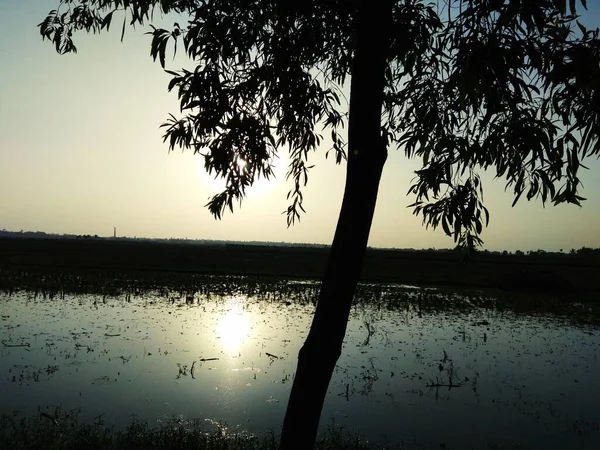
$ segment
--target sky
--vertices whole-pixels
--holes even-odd
[[[0,0],[0,229],[111,236],[116,226],[118,236],[316,243],[331,244],[343,195],[345,168],[324,157],[328,142],[309,158],[313,165],[304,194],[306,213],[296,225],[288,229],[284,212],[287,206],[286,156],[282,153],[276,163],[276,178],[268,182],[262,181],[250,190],[242,205],[216,221],[204,206],[222,184],[204,172],[202,156],[176,150],[170,154],[159,127],[170,114],[180,112],[175,92],[167,93],[170,78],[150,56],[150,36],[144,35],[144,28],[127,29],[123,44],[117,25],[108,34],[96,35],[76,34],[77,54],[58,55],[49,42],[43,42],[36,27],[59,0]],[[512,209],[512,193],[504,191],[504,183],[484,173],[484,200],[491,214],[489,227],[483,231],[484,248],[491,250],[558,250],[584,247],[600,247],[600,164],[595,157],[585,163],[591,169],[581,174],[583,206],[565,205],[543,207],[540,202],[522,200]],[[401,248],[451,248],[456,244],[440,230],[426,229],[408,206],[415,198],[406,194],[419,163],[407,160],[401,151],[391,151],[384,170],[369,243],[372,247]],[[590,10],[582,16],[587,26],[600,26],[600,8],[590,3]],[[182,65],[177,61],[168,63],[168,68],[177,69]]]

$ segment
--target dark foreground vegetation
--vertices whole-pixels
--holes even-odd
[[[320,279],[324,272],[328,248],[244,245],[236,244],[208,244],[174,243],[101,239],[54,239],[0,238],[0,285],[9,276],[13,278],[17,273],[31,280],[47,274],[73,274],[89,277],[118,278],[127,273],[129,278],[144,279],[155,279],[158,272],[166,273],[292,277],[314,279]],[[459,251],[443,250],[389,250],[369,249],[361,277],[364,281],[446,286],[498,288],[508,290],[563,292],[599,290],[600,251],[581,251],[568,254],[538,252],[513,254],[507,253],[476,252],[467,262]]]
[[[106,427],[101,418],[89,423],[79,423],[76,412],[62,413],[59,409],[51,413],[42,412],[32,417],[21,417],[15,414],[0,416],[0,448],[19,450],[81,450],[202,450],[277,450],[278,438],[273,434],[258,436],[242,432],[236,433],[229,432],[223,424],[212,424],[199,420],[181,420],[175,418],[159,426],[152,427],[148,423],[135,420],[124,430],[118,431],[111,427]],[[320,435],[314,450],[384,450],[401,449],[422,450],[432,448],[451,449],[442,443],[433,447],[420,445],[416,442],[398,443],[376,446],[345,430],[332,426],[325,432]],[[491,443],[486,447],[490,450],[511,449],[516,450],[528,448],[512,443]]]

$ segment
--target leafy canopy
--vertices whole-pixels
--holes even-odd
[[[585,157],[600,154],[600,48],[597,29],[588,31],[578,20],[575,0],[538,0],[449,0],[432,3],[416,0],[395,1],[392,13],[395,32],[389,44],[381,132],[388,145],[403,149],[407,156],[423,159],[408,193],[415,194],[414,213],[422,215],[425,226],[439,226],[457,242],[469,248],[482,243],[479,237],[490,216],[483,204],[483,188],[477,169],[491,169],[514,190],[514,205],[522,195],[556,203],[568,202],[580,205],[578,172]],[[51,40],[59,53],[76,52],[72,34],[80,30],[97,33],[110,28],[114,16],[122,16],[121,39],[128,25],[150,25],[150,53],[172,77],[167,89],[177,91],[180,102],[180,117],[171,115],[163,127],[171,150],[178,147],[202,154],[208,172],[226,178],[226,189],[212,197],[207,206],[217,219],[245,196],[247,188],[259,177],[272,177],[272,164],[282,146],[287,147],[291,158],[286,177],[292,182],[287,213],[288,226],[298,219],[303,208],[302,188],[308,180],[307,156],[320,145],[323,133],[330,133],[337,164],[346,158],[346,144],[341,132],[347,122],[347,102],[341,91],[350,80],[358,0],[237,0],[62,0],[39,26],[42,37]],[[167,55],[182,46],[195,69],[166,70]],[[155,16],[176,13],[179,20],[171,29],[155,28]]]

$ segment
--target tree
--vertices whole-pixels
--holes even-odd
[[[50,40],[60,54],[77,51],[72,39],[74,31],[98,32],[109,29],[115,15],[124,13],[121,36],[128,25],[151,24],[151,56],[166,68],[167,46],[182,47],[195,66],[194,70],[166,70],[172,77],[167,89],[178,92],[182,116],[168,118],[164,138],[171,148],[180,147],[203,155],[207,171],[226,178],[226,189],[212,197],[207,206],[216,219],[242,199],[255,178],[272,176],[271,161],[283,146],[290,152],[288,226],[298,220],[303,209],[302,189],[308,178],[307,155],[319,146],[324,131],[331,134],[336,163],[346,162],[347,175],[342,206],[311,329],[300,354],[281,436],[280,448],[309,448],[314,441],[327,388],[341,350],[354,292],[359,278],[388,146],[401,147],[409,157],[420,157],[424,162],[408,192],[417,196],[412,206],[426,226],[439,227],[466,250],[481,245],[481,232],[490,215],[483,205],[483,187],[476,169],[492,170],[513,189],[515,204],[524,192],[527,199],[580,204],[578,171],[584,158],[600,154],[600,48],[597,30],[588,30],[578,21],[575,0],[541,0],[529,3],[518,0],[454,0],[429,5],[417,0],[308,0],[301,2],[277,0],[62,0],[40,25],[41,36]],[[170,30],[152,26],[155,12],[180,14],[186,25],[175,23]],[[339,89],[350,83],[350,100],[346,106]],[[348,124],[347,144],[340,132]]]

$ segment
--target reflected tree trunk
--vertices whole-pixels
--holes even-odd
[[[381,118],[389,37],[391,32],[392,0],[381,0],[373,2],[362,1],[359,8],[356,43],[351,78],[351,88],[349,112],[348,150],[346,181],[342,205],[313,321],[307,338],[299,353],[298,364],[284,420],[279,450],[301,449],[306,450],[312,448],[316,439],[322,409],[332,374],[341,352],[353,298],[362,268],[377,197],[380,179],[387,156],[386,146],[381,136]]]

